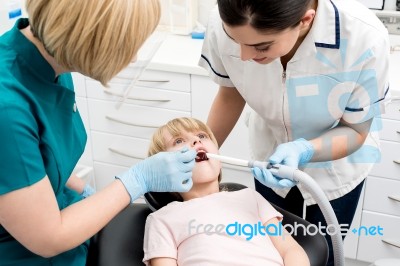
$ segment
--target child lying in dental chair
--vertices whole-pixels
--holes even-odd
[[[282,215],[278,212],[256,191],[248,188],[233,192],[219,191],[219,186],[221,171],[221,165],[219,161],[212,159],[208,159],[205,153],[218,153],[218,145],[212,132],[205,124],[198,120],[191,118],[177,118],[160,127],[153,136],[148,155],[153,155],[159,152],[180,150],[185,146],[198,152],[196,163],[192,173],[193,185],[192,189],[185,193],[178,193],[183,202],[175,201],[149,215],[146,222],[144,242],[144,257],[143,262],[147,265],[157,266],[182,265],[242,265],[309,265],[308,257],[302,248],[281,225]]]

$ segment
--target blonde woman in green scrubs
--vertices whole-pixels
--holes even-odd
[[[194,163],[195,151],[186,149],[177,152],[165,153],[148,158],[117,177],[108,187],[86,198],[81,197],[83,187],[75,191],[65,186],[85,147],[86,135],[81,118],[75,104],[75,95],[70,72],[76,71],[106,84],[134,58],[142,44],[154,30],[160,18],[160,7],[157,0],[87,0],[83,1],[63,0],[26,0],[29,19],[20,19],[12,29],[0,37],[0,249],[0,265],[85,265],[88,247],[88,240],[114,217],[138,197],[148,191],[188,191],[192,186],[191,173]]]

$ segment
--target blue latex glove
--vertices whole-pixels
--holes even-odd
[[[194,166],[197,152],[194,150],[190,150],[186,147],[180,151],[174,152],[160,152],[142,161],[135,165],[127,171],[115,177],[122,181],[130,196],[132,202],[142,195],[148,192],[186,192],[190,190],[193,184],[192,179],[192,170]]]
[[[314,153],[314,149],[311,143],[304,139],[299,139],[292,142],[284,143],[279,145],[276,150],[269,159],[270,164],[281,164],[296,168],[300,165],[308,163],[311,159]],[[255,177],[259,182],[268,187],[273,188],[277,188],[281,189],[286,188],[290,188],[296,185],[296,182],[292,181],[288,179],[282,179],[273,175],[268,169],[261,169],[256,167],[252,168],[252,172]]]
[[[86,198],[92,195],[97,191],[88,184],[87,183],[84,187],[84,188],[81,194],[80,195],[84,198]]]
[[[310,161],[314,154],[314,149],[312,144],[308,141],[301,138],[291,142],[285,143],[279,145],[274,153],[270,156],[269,161],[272,164],[281,164],[296,168],[300,165],[304,165]]]
[[[296,182],[292,181],[288,179],[282,179],[278,177],[273,176],[271,172],[267,169],[265,168],[261,168],[255,167],[251,169],[254,176],[259,182],[268,187],[273,188],[277,188],[281,189],[286,188],[290,188],[296,185]]]

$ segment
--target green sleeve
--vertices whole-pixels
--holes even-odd
[[[30,109],[15,103],[8,104],[0,102],[0,145],[1,149],[0,156],[0,195],[34,184],[43,178],[46,174],[43,161],[40,150],[39,141],[38,126]]]

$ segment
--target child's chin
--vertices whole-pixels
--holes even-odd
[[[216,182],[218,182],[218,176],[214,177],[208,177],[206,178],[202,177],[196,178],[194,175],[192,178],[194,186],[195,185],[203,185],[210,184],[210,185]]]

